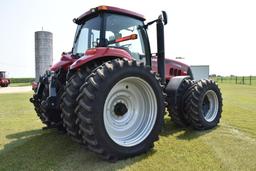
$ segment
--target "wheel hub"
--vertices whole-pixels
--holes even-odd
[[[207,114],[210,109],[210,106],[208,97],[206,97],[208,96],[204,97],[203,104],[203,112],[205,118]]]
[[[212,122],[216,117],[218,112],[219,106],[218,98],[216,94],[213,90],[208,90],[205,94],[203,101],[202,109],[203,111],[204,119],[209,122]]]
[[[119,145],[127,147],[130,147],[138,144],[147,138],[153,128],[156,121],[157,113],[157,102],[156,97],[152,88],[147,82],[142,79],[138,77],[128,77],[121,80],[114,85],[108,95],[105,101],[104,108],[104,122],[105,128],[108,134],[113,141]]]
[[[117,116],[121,116],[125,115],[128,111],[128,110],[125,104],[121,102],[120,102],[116,104],[114,108],[114,112]]]

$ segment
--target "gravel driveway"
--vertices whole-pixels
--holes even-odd
[[[23,86],[21,87],[0,87],[0,94],[10,93],[14,93],[27,92],[32,91],[32,87],[30,86]]]

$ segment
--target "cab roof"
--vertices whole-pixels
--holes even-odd
[[[99,13],[100,12],[108,12],[113,13],[120,14],[136,18],[143,21],[145,20],[145,17],[142,15],[138,13],[124,9],[119,8],[111,6],[99,6],[95,8],[93,8],[83,14],[77,18],[76,17],[73,21],[77,24],[78,24],[82,21],[93,16],[94,15]]]

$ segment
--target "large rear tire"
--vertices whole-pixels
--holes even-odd
[[[75,109],[77,105],[76,98],[78,97],[80,88],[89,74],[91,74],[92,70],[98,66],[99,65],[95,62],[96,63],[91,64],[86,67],[82,68],[76,72],[72,74],[67,82],[66,86],[65,87],[65,91],[63,94],[61,101],[61,112],[62,110],[61,116],[63,120],[63,125],[65,128],[68,134],[76,141],[80,143],[82,142],[82,138],[80,134],[79,133],[79,126],[76,124],[77,120],[77,115]]]
[[[88,148],[100,155],[105,159],[110,160],[116,160],[137,155],[145,152],[152,148],[154,142],[160,138],[158,138],[163,122],[165,94],[163,92],[163,87],[160,82],[160,78],[153,73],[149,68],[145,67],[143,63],[140,64],[135,61],[126,61],[118,59],[105,63],[97,68],[86,80],[86,83],[81,87],[78,99],[78,105],[77,109],[78,113],[80,131],[81,131],[83,139],[87,142]]]
[[[221,117],[222,109],[222,96],[219,88],[217,84],[212,80],[201,80],[196,83],[196,84],[187,99],[186,108],[186,112],[190,119],[191,124],[195,129],[200,130],[210,129],[216,126],[219,122]]]

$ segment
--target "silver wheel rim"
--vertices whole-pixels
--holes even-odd
[[[205,95],[203,99],[203,107],[204,109],[204,104],[207,100],[208,106],[207,110],[203,109],[203,111],[204,119],[209,122],[211,122],[216,118],[218,111],[219,106],[218,99],[217,95],[216,94],[213,90],[208,90],[205,94]]]
[[[157,115],[157,102],[155,94],[153,90],[149,84],[141,78],[137,77],[128,77],[123,79],[116,83],[109,93],[106,99],[104,106],[104,112],[103,116],[105,128],[110,138],[116,143],[121,146],[129,147],[137,145],[147,138],[154,126],[156,121]],[[127,112],[121,110],[117,110],[121,105],[124,109],[126,105]]]

